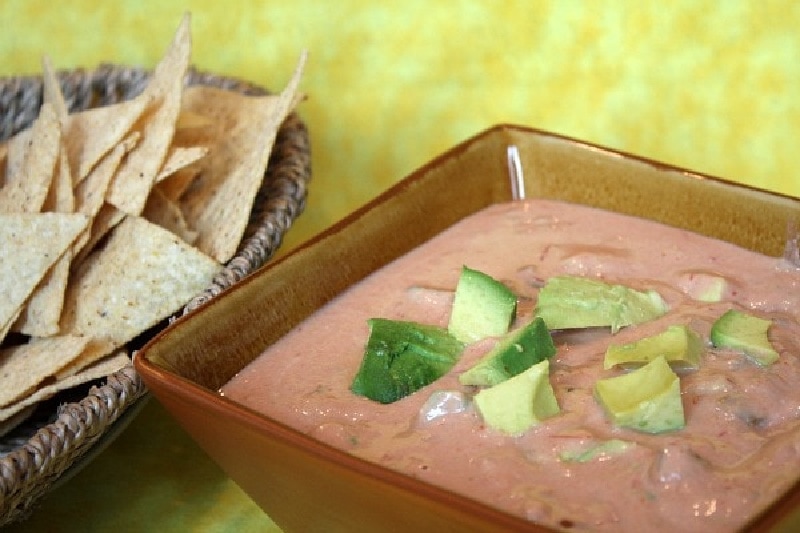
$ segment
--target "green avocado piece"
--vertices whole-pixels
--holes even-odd
[[[488,387],[496,385],[528,369],[533,365],[551,357],[557,352],[549,331],[541,318],[536,318],[526,325],[507,334],[485,355],[472,367],[459,375],[460,384]]]
[[[566,462],[578,462],[582,463],[592,461],[596,459],[612,457],[621,455],[637,445],[635,442],[626,441],[617,439],[612,439],[591,444],[581,449],[573,450],[566,450],[559,453],[559,460]]]
[[[609,369],[619,365],[646,363],[661,355],[674,367],[697,369],[704,349],[703,338],[686,325],[671,325],[658,334],[643,338],[630,343],[619,345],[612,344],[608,346],[604,359],[604,368]]]
[[[608,284],[599,280],[575,276],[556,276],[548,279],[539,292],[535,315],[543,318],[549,329],[568,329],[609,326],[614,333],[622,327],[648,321],[665,314],[669,308],[658,292],[652,290],[640,291],[621,285]]]
[[[771,320],[765,319],[741,311],[730,309],[714,322],[711,329],[710,336],[712,344],[716,347],[726,347],[741,351],[749,358],[761,366],[767,366],[777,361],[779,355],[770,342],[768,336],[768,331],[772,323]]]
[[[474,342],[487,337],[504,335],[508,330],[516,314],[517,300],[516,295],[501,282],[482,272],[463,266],[455,292],[448,329],[453,336],[463,342]]]
[[[412,322],[373,318],[368,321],[370,333],[360,367],[351,385],[351,392],[385,404],[394,402],[437,380],[451,369],[460,356],[464,345],[452,336],[444,328]]]
[[[721,276],[713,274],[700,272],[691,272],[684,276],[679,283],[686,294],[697,301],[706,302],[720,302],[724,297],[728,289],[728,283],[727,279]]]
[[[680,381],[663,356],[659,356],[642,367],[627,374],[598,381],[595,385],[596,396],[610,418],[616,425],[648,433],[659,433],[683,428],[685,424],[684,414],[680,391]]]
[[[545,359],[522,372],[494,386],[480,390],[474,397],[475,406],[487,425],[506,434],[517,435],[524,433],[527,429],[556,414],[560,411],[553,389],[549,380],[549,360]]]

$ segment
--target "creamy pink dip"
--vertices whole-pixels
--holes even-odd
[[[221,392],[226,396],[348,452],[554,528],[569,530],[628,531],[730,531],[740,527],[788,488],[800,474],[800,270],[782,259],[767,257],[693,233],[618,214],[552,201],[533,200],[492,206],[458,224],[362,281],[311,317],[236,376]],[[519,296],[518,324],[529,320],[541,281],[558,273],[588,276],[641,289],[656,288],[670,305],[670,312],[656,321],[624,329],[612,336],[607,329],[553,334],[559,352],[551,362],[551,380],[562,412],[519,436],[506,436],[485,426],[456,378],[490,347],[494,339],[469,346],[453,370],[439,381],[395,403],[382,405],[351,393],[349,387],[362,358],[370,316],[447,325],[453,291],[463,264],[505,281]],[[707,339],[712,321],[733,306],[774,320],[769,336],[781,359],[763,369],[733,351],[708,347],[698,371],[680,373],[686,428],[654,436],[612,426],[592,395],[596,380],[618,374],[619,370],[603,371],[602,358],[608,343],[624,343],[659,331],[669,324],[687,323]],[[626,451],[581,462],[563,460],[564,454],[579,453],[609,438],[636,443]],[[725,277],[727,286],[722,302],[704,303],[691,297],[704,274]],[[456,401],[437,409],[431,404],[443,392],[453,392]]]

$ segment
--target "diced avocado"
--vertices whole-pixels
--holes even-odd
[[[673,367],[688,368],[698,368],[704,348],[704,343],[700,335],[687,326],[682,325],[671,325],[658,334],[643,338],[630,343],[620,345],[610,344],[606,351],[604,361],[604,368],[609,369],[617,365],[646,363],[658,356],[663,356]]]
[[[616,425],[648,433],[657,433],[680,429],[685,425],[684,413],[680,392],[680,381],[663,356],[658,356],[644,366],[627,374],[598,381],[595,385],[596,396],[610,418]]]
[[[452,335],[462,342],[473,342],[487,337],[503,335],[508,332],[511,323],[515,317],[517,302],[516,295],[501,282],[482,272],[463,266],[455,292],[448,329]]]
[[[535,313],[544,319],[549,329],[569,329],[591,327],[610,326],[613,333],[622,327],[649,321],[662,315],[668,311],[668,305],[657,292],[652,290],[640,291],[621,285],[608,284],[599,280],[575,276],[557,276],[548,279],[545,285],[540,289]]]
[[[370,332],[365,351],[360,367],[351,385],[352,392],[385,404],[394,402],[437,380],[452,368],[463,350],[464,345],[452,336],[444,328],[412,322],[373,318],[368,321]]]
[[[530,323],[507,334],[485,355],[473,366],[458,377],[461,384],[489,387],[497,384],[525,371],[533,365],[551,357],[557,352],[549,331],[541,318],[536,318]]]
[[[549,360],[546,359],[521,373],[495,386],[483,389],[474,396],[474,403],[487,425],[506,434],[518,435],[545,419],[555,415],[560,411],[554,392],[549,380]]]
[[[622,455],[629,450],[637,445],[636,443],[617,439],[613,439],[594,443],[580,449],[566,450],[559,453],[559,460],[566,462],[588,462],[596,459]]]
[[[730,309],[715,321],[711,328],[710,337],[712,344],[716,347],[726,347],[741,351],[749,358],[760,365],[767,366],[773,363],[779,358],[779,354],[773,347],[768,338],[768,331],[772,323],[771,320],[765,319],[741,311]]]
[[[721,302],[728,288],[728,284],[727,279],[719,275],[701,272],[688,272],[678,281],[681,288],[687,295],[696,300],[704,302]]]

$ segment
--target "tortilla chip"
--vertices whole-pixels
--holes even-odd
[[[87,256],[93,252],[96,245],[112,231],[127,215],[112,205],[104,203],[91,222],[86,231],[77,238],[74,248],[76,250],[73,264],[79,264],[83,262]]]
[[[298,87],[305,61],[304,53],[285,91],[277,96],[252,97],[218,89],[194,87],[188,88],[184,95],[184,108],[208,117],[228,126],[223,134],[218,136],[215,144],[209,146],[211,153],[207,172],[203,172],[186,192],[181,203],[189,225],[199,232],[196,246],[222,263],[227,262],[236,251],[246,228],[253,203],[263,178],[278,129],[299,101]]]
[[[43,83],[41,112],[31,126],[0,146],[0,347],[10,330],[30,337],[28,344],[21,334],[7,340],[0,353],[0,436],[31,414],[38,402],[86,381],[104,377],[130,363],[124,345],[175,313],[211,283],[222,264],[188,243],[199,237],[183,215],[189,205],[208,230],[207,247],[222,257],[233,252],[238,246],[269,159],[277,129],[299,100],[297,89],[305,60],[304,54],[286,90],[278,96],[246,97],[227,91],[196,89],[192,106],[182,106],[191,49],[190,20],[186,14],[142,93],[130,101],[71,114],[60,81],[47,56],[42,59]],[[232,215],[234,231],[226,229]],[[221,102],[202,102],[206,96]]]
[[[103,157],[126,136],[131,132],[135,124],[143,114],[147,101],[135,98],[107,106],[93,108],[70,115],[65,128],[65,140],[70,166],[73,170],[75,183],[80,183]]]
[[[200,174],[203,168],[200,164],[193,164],[180,169],[156,184],[153,190],[158,190],[167,198],[173,201],[179,201],[183,194]]]
[[[154,188],[149,197],[142,216],[151,222],[160,226],[170,231],[183,239],[187,243],[191,244],[197,239],[197,232],[191,229],[186,222],[185,218],[178,204],[170,199],[157,188]]]
[[[176,123],[176,127],[174,139],[177,140],[182,139],[182,134],[192,132],[199,132],[206,131],[209,127],[213,127],[214,122],[206,116],[184,109],[180,110]],[[195,142],[190,142],[186,143],[176,143],[181,146],[189,146],[199,144]]]
[[[159,182],[167,178],[176,172],[196,162],[204,157],[209,152],[208,148],[204,146],[178,147],[173,146],[168,153],[167,158],[159,173],[156,177],[156,182]]]
[[[110,151],[101,160],[90,172],[88,176],[75,187],[76,205],[76,211],[83,213],[92,218],[92,222],[76,241],[73,250],[75,257],[75,261],[79,262],[90,253],[95,244],[101,240],[112,228],[124,218],[124,213],[104,202],[105,195],[115,172],[125,154],[134,147],[140,136],[139,132],[133,132]]]
[[[143,136],[141,141],[128,155],[111,184],[106,200],[110,203],[126,213],[138,215],[143,211],[148,195],[165,160],[175,129],[175,125],[180,110],[185,76],[189,63],[191,52],[191,35],[189,27],[190,18],[188,14],[183,18],[175,36],[166,54],[153,71],[153,75],[143,93],[136,98],[143,98],[156,106],[143,127]]]
[[[43,279],[46,273],[71,244],[76,237],[88,224],[88,219],[85,215],[72,213],[21,213],[0,215],[0,248],[3,252],[0,256],[0,294],[4,294],[0,301],[0,330],[5,329],[18,315],[23,305],[39,282]]]
[[[66,125],[68,115],[69,115],[68,107],[66,103],[55,71],[52,66],[49,57],[45,56],[42,60],[43,76],[43,102],[51,105],[62,126]]]
[[[75,187],[76,205],[76,210],[93,217],[99,212],[102,206],[111,181],[123,158],[136,144],[140,137],[139,132],[133,132],[111,149],[79,184]]]
[[[10,331],[13,324],[18,318],[21,312],[22,307],[18,307],[11,315],[10,319],[4,324],[0,322],[0,344],[4,340]]]
[[[56,372],[78,357],[90,340],[88,337],[66,336],[57,336],[45,338],[36,338],[25,344],[0,350],[0,407],[4,407],[22,397],[31,393],[41,383],[49,377],[54,377]]]
[[[90,365],[111,354],[115,349],[114,344],[108,341],[91,338],[83,350],[78,356],[56,372],[55,377],[58,381],[74,375]]]
[[[109,340],[120,346],[172,314],[209,284],[220,267],[218,263],[187,244],[170,232],[137,216],[128,215],[114,230],[103,248],[87,257],[76,273],[76,279],[67,292],[61,326],[62,333],[86,335]]]
[[[172,147],[184,147],[205,146],[213,142],[217,137],[221,130],[220,125],[209,117],[200,114],[183,106],[179,113],[178,119],[172,141]]]
[[[7,153],[3,186],[10,186],[19,180],[21,175],[32,132],[30,127],[18,133],[9,139],[5,144]]]
[[[16,331],[33,336],[45,336],[58,334],[58,325],[60,316],[72,258],[72,248],[65,251],[40,282],[30,297],[19,318],[12,327],[12,331]],[[72,181],[65,154],[62,150],[60,156],[53,183],[42,211],[67,212],[72,212],[74,207],[74,198],[72,190]]]
[[[37,286],[12,326],[11,330],[28,335],[44,337],[57,334],[59,329],[59,321],[63,305],[64,296],[67,285],[72,257],[72,249],[67,249],[47,273],[43,279]]]
[[[42,207],[42,211],[67,212],[73,212],[75,207],[75,197],[73,191],[73,182],[65,151],[61,150],[59,153],[53,178],[48,195]]]
[[[65,379],[39,389],[31,395],[26,397],[18,402],[0,409],[0,422],[5,422],[25,409],[42,401],[52,397],[59,392],[91,381],[105,377],[125,367],[131,360],[125,352],[119,352],[90,366],[78,373]]]
[[[61,138],[61,128],[60,123],[51,105],[45,103],[41,107],[39,115],[32,125],[29,142],[25,144],[26,149],[23,160],[14,164],[22,164],[18,174],[7,176],[8,181],[0,191],[0,212],[38,212],[46,200],[53,176],[60,148]]]

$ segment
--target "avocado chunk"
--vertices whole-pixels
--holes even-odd
[[[368,319],[370,333],[360,367],[351,385],[351,392],[385,404],[394,402],[435,381],[449,371],[461,355],[464,345],[441,327],[405,321],[397,321],[379,318]]]
[[[640,291],[621,285],[608,284],[599,280],[575,276],[557,276],[548,279],[539,292],[535,315],[543,318],[549,329],[568,329],[610,326],[614,334],[622,327],[652,320],[667,312],[668,306],[661,296],[654,290]]]
[[[557,352],[549,331],[541,318],[536,318],[526,325],[507,334],[485,355],[472,367],[459,375],[459,382],[464,385],[471,385],[489,387],[496,385],[528,369],[533,365],[551,357]]]
[[[627,374],[598,381],[595,385],[596,396],[615,425],[649,433],[659,433],[683,428],[685,424],[684,412],[680,392],[680,381],[663,356],[659,356],[642,367]]]
[[[545,359],[519,374],[491,387],[480,390],[474,397],[475,406],[486,424],[494,429],[510,435],[518,435],[545,419],[555,415],[560,411],[553,389],[549,380],[549,360]]]
[[[715,347],[727,347],[743,352],[749,359],[762,366],[767,366],[777,361],[779,355],[770,342],[768,336],[768,331],[772,323],[772,320],[765,319],[740,311],[732,309],[726,312],[713,323],[710,334],[710,340]]]
[[[618,439],[612,439],[594,443],[579,449],[566,450],[559,453],[559,460],[566,462],[578,462],[583,463],[592,461],[596,459],[602,459],[619,456],[636,446],[637,443]]]
[[[682,290],[690,297],[698,301],[705,302],[718,302],[722,301],[728,289],[728,283],[727,279],[719,275],[702,272],[689,272],[682,276],[678,283]]]
[[[671,325],[658,334],[642,338],[633,342],[619,345],[613,344],[609,345],[606,351],[604,359],[604,368],[609,369],[619,365],[630,365],[650,362],[656,357],[661,355],[674,367],[695,369],[699,367],[700,358],[704,350],[704,343],[700,335],[687,326],[682,325]]]
[[[482,272],[463,266],[455,292],[448,329],[453,336],[463,342],[473,342],[488,337],[505,335],[515,317],[517,302],[516,295],[501,282]]]

